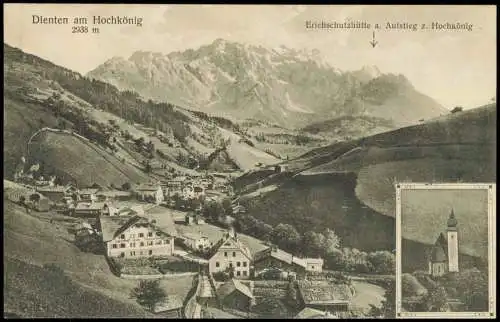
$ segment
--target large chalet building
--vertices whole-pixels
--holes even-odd
[[[108,257],[136,258],[141,257],[173,255],[174,250],[174,236],[162,231],[146,218],[138,216],[133,216],[128,218],[105,216],[100,216],[100,226],[102,233],[102,238],[105,245],[106,253]]]
[[[252,260],[252,255],[248,247],[241,242],[234,231],[230,230],[213,248],[212,251],[209,255],[209,272],[212,274],[220,272],[224,272],[233,271],[235,279],[248,279],[250,276],[250,268]]]

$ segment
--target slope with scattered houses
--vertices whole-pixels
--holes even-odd
[[[28,214],[42,214],[78,220],[67,227],[74,235],[74,243],[81,251],[99,254],[105,258],[112,273],[120,278],[133,281],[154,279],[167,280],[190,276],[195,276],[191,293],[184,300],[175,293],[168,294],[169,300],[161,301],[151,312],[159,316],[214,317],[229,315],[235,317],[256,317],[269,315],[265,303],[275,300],[283,310],[272,314],[286,317],[301,316],[313,309],[328,317],[339,317],[348,314],[350,300],[356,296],[353,292],[321,298],[331,293],[331,282],[343,284],[342,280],[323,271],[324,260],[317,257],[305,258],[296,256],[256,238],[237,233],[230,221],[214,222],[206,213],[207,205],[219,202],[227,196],[231,189],[228,182],[220,176],[209,174],[196,177],[183,176],[167,181],[147,182],[117,189],[103,188],[97,185],[82,187],[57,185],[51,180],[36,182],[26,179],[16,183],[4,179],[4,194],[7,199],[22,206]],[[324,295],[314,295],[315,300],[308,300],[306,293],[325,288]],[[272,285],[280,282],[286,296],[275,294],[276,290]],[[232,204],[233,213],[246,212],[240,206]],[[321,279],[310,285],[299,282],[311,279]],[[288,294],[295,294],[291,303]]]

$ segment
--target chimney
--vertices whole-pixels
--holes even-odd
[[[228,229],[228,235],[233,238],[236,238],[236,234],[233,226],[230,226]]]

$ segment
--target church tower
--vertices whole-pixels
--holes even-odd
[[[452,208],[449,218],[447,222],[447,229],[448,263],[448,272],[458,272],[459,270],[458,259],[459,255],[458,248],[458,236],[457,225],[458,223],[455,217],[453,209]]]

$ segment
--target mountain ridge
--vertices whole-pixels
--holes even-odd
[[[366,66],[356,71],[343,71],[332,66],[323,59],[317,50],[299,50],[282,46],[273,48],[230,42],[220,38],[199,48],[173,52],[167,54],[140,50],[135,52],[127,59],[111,59],[87,73],[88,77],[106,81],[124,90],[134,90],[147,98],[161,100],[168,97],[186,108],[199,110],[233,119],[248,119],[269,120],[288,127],[303,127],[315,122],[347,115],[358,115],[388,118],[398,126],[414,124],[419,120],[437,116],[446,112],[444,108],[429,97],[417,91],[404,75],[384,74],[375,66]],[[387,104],[389,110],[405,110],[392,116],[384,111]]]

